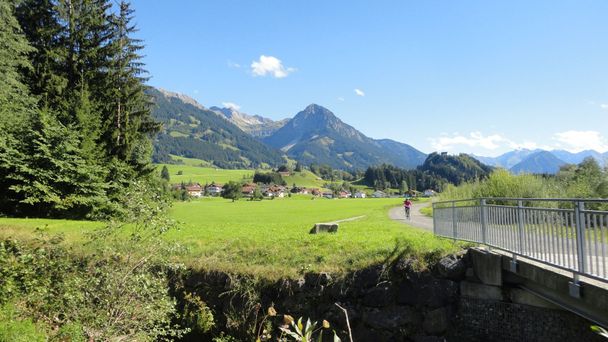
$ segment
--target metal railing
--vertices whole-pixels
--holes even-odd
[[[440,236],[483,244],[512,253],[514,261],[520,256],[573,272],[575,283],[581,275],[608,282],[608,199],[542,199],[520,198],[482,198],[475,199],[437,202],[433,203],[433,211],[434,233]]]

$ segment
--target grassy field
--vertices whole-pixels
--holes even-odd
[[[400,205],[401,199],[347,199],[341,200],[311,199],[306,196],[260,201],[238,201],[234,203],[224,199],[208,198],[175,204],[170,215],[179,222],[181,228],[167,233],[165,239],[179,242],[187,247],[187,252],[177,258],[192,267],[250,274],[272,279],[285,276],[294,277],[301,272],[310,270],[339,273],[360,268],[386,259],[395,248],[419,255],[427,253],[443,254],[456,248],[450,241],[441,240],[426,232],[405,226],[388,218],[387,211],[391,206]],[[79,244],[85,239],[84,234],[102,223],[59,220],[0,218],[0,235],[31,239],[37,226],[50,233],[65,233],[66,241]],[[314,223],[332,221],[362,215],[366,216],[359,220],[341,223],[337,234],[326,234],[312,235],[308,233]]]
[[[170,174],[170,183],[174,184],[184,182],[197,182],[204,185],[205,184],[214,182],[223,184],[229,181],[252,180],[255,170],[242,170],[238,169],[232,170],[221,169],[210,167],[204,167],[188,165],[158,164],[157,170],[161,170],[162,166],[166,165]],[[181,171],[181,176],[177,173]]]

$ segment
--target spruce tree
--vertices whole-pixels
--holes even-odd
[[[27,87],[22,81],[21,70],[31,69],[31,65],[28,60],[27,54],[33,51],[23,34],[18,22],[14,16],[12,7],[7,0],[0,0],[0,211],[11,213],[11,209],[18,200],[15,192],[10,188],[17,184],[16,180],[9,178],[21,164],[23,155],[19,151],[19,144],[22,140],[21,133],[27,130],[27,123],[35,108],[35,104],[30,97]]]
[[[170,174],[168,169],[166,165],[164,165],[161,171],[161,178],[167,181],[168,183],[170,180]]]
[[[119,2],[119,14],[111,17],[112,29],[111,42],[108,48],[111,54],[109,73],[107,89],[108,105],[104,117],[105,130],[103,139],[109,154],[127,162],[138,171],[149,170],[149,161],[151,154],[150,135],[157,132],[160,127],[151,117],[149,100],[145,93],[145,83],[147,79],[147,73],[142,62],[140,52],[143,48],[142,41],[132,36],[138,31],[132,23],[133,17],[133,11],[128,2],[123,1]]]

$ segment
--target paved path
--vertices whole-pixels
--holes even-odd
[[[391,219],[419,228],[429,231],[433,232],[433,219],[421,213],[420,214],[420,209],[427,206],[432,204],[428,202],[423,203],[414,203],[410,212],[410,220],[405,219],[405,212],[403,206],[395,207],[390,209],[388,214]]]

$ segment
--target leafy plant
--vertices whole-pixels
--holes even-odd
[[[318,342],[322,342],[323,338],[322,329],[330,329],[330,323],[324,319],[321,326],[317,328],[317,322],[311,322],[309,318],[304,325],[302,322],[303,317],[300,317],[296,323],[291,316],[285,315],[286,320],[290,323],[280,327],[281,331],[292,338],[296,341],[307,342],[317,341]],[[341,342],[341,340],[334,330],[333,341],[336,342]],[[316,339],[314,338],[316,333]]]

